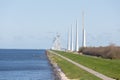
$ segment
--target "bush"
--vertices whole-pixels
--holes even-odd
[[[92,47],[80,48],[79,52],[82,52],[84,54],[91,55],[99,57],[107,58],[112,59],[120,59],[120,47],[112,45],[104,47]]]

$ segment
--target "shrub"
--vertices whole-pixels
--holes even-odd
[[[107,58],[112,59],[120,59],[120,47],[112,45],[104,47],[92,47],[80,48],[79,52],[82,52],[84,54],[91,55],[99,57]]]

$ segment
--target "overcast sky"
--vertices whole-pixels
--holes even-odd
[[[32,49],[43,49],[50,48],[52,45],[53,39],[55,36],[57,32],[61,35],[61,43],[62,47],[66,47],[67,43],[67,32],[69,27],[73,26],[75,33],[75,22],[77,18],[79,30],[79,46],[81,46],[82,24],[82,11],[84,10],[85,15],[85,19],[84,19],[87,38],[87,46],[105,46],[111,44],[109,43],[113,43],[120,46],[120,0],[0,0],[0,48],[12,48],[25,49],[23,48]]]

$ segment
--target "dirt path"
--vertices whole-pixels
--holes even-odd
[[[71,60],[70,59],[63,56],[52,51],[49,52],[52,53],[70,62],[75,65],[88,72],[102,79],[103,80],[116,80],[114,79],[113,79],[102,74],[93,70],[82,65]]]

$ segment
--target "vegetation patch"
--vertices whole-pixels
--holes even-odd
[[[120,47],[112,45],[104,47],[92,47],[80,48],[79,52],[83,52],[81,53],[94,56],[100,57],[112,59],[120,59]]]
[[[102,80],[97,77],[83,70],[71,63],[65,60],[58,56],[51,53],[48,53],[52,61],[56,62],[58,65],[68,78],[72,80],[72,79],[77,80]]]
[[[105,75],[109,77],[113,78],[117,80],[120,80],[120,60],[118,59],[112,59],[114,60],[110,59],[105,59],[103,58],[90,56],[84,55],[73,54],[68,52],[56,51],[58,53],[74,61],[87,67],[92,69]]]

